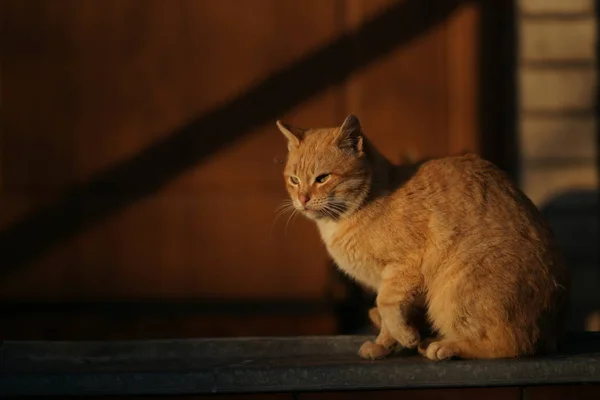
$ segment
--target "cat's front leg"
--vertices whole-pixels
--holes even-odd
[[[375,327],[377,329],[381,329],[382,326],[381,321],[381,317],[377,308],[378,307],[373,307],[369,310],[368,315],[370,320]]]
[[[419,330],[414,325],[411,317],[418,295],[422,292],[423,278],[418,268],[391,265],[385,268],[382,274],[382,281],[378,293],[376,301],[378,310],[381,318],[381,325],[389,330],[389,334],[404,348],[414,348],[418,345],[420,338]]]

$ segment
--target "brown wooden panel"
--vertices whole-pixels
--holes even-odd
[[[561,386],[550,386],[532,387],[524,389],[524,394],[523,398],[526,400],[553,400],[582,399],[580,400],[589,399],[596,399],[600,398],[600,385],[565,385]]]
[[[40,208],[63,198],[76,185],[95,180],[103,171],[128,162],[153,145],[163,143],[179,129],[240,97],[257,83],[328,44],[390,6],[403,4],[389,0],[290,1],[132,0],[68,0],[4,0],[0,46],[3,131],[0,140],[0,229],[6,229]],[[312,224],[299,218],[285,231],[285,218],[272,228],[275,209],[286,196],[281,177],[282,166],[273,162],[274,156],[285,157],[285,142],[272,123],[250,127],[208,155],[202,145],[170,155],[173,160],[193,152],[204,155],[195,164],[169,175],[167,182],[139,196],[137,189],[151,187],[159,170],[96,184],[90,193],[67,210],[83,221],[96,210],[131,195],[137,200],[126,207],[115,207],[98,221],[86,225],[30,262],[0,279],[0,298],[70,299],[75,298],[325,298],[329,282],[327,255]],[[478,17],[476,6],[462,6],[448,19],[431,25],[423,18],[421,35],[403,42],[383,58],[370,61],[347,82],[321,91],[278,117],[305,126],[338,125],[346,113],[357,113],[367,132],[391,159],[398,161],[407,150],[419,156],[439,155],[477,147],[475,131],[475,33]],[[358,60],[371,43],[358,38],[348,60]],[[214,132],[197,131],[198,137],[229,136],[215,125]],[[414,0],[403,0],[413,11],[429,13]]]
[[[335,37],[335,2],[313,1],[283,4],[276,0],[262,0],[245,4],[230,0],[222,2],[187,0],[175,3],[160,1],[112,0],[105,2],[71,0],[58,3],[8,1],[5,8],[10,15],[3,48],[3,92],[6,134],[3,145],[11,150],[4,159],[4,223],[15,222],[56,194],[133,155],[171,133],[177,127],[244,92],[252,84]],[[81,296],[253,296],[322,297],[327,280],[326,254],[308,223],[297,223],[284,239],[281,224],[270,232],[276,207],[284,196],[280,165],[273,164],[273,157],[285,155],[285,143],[272,124],[247,133],[240,140],[174,179],[164,190],[92,227],[2,283],[1,295],[66,297]],[[334,112],[339,90],[329,90],[289,112],[301,120],[332,125],[337,119]],[[72,212],[85,214],[95,203],[109,201],[112,193],[100,193]],[[52,275],[65,284],[45,279]]]
[[[478,96],[479,66],[479,58],[478,47],[480,43],[479,27],[481,10],[480,5],[475,2],[467,2],[456,10],[447,22],[446,34],[447,46],[448,124],[448,143],[447,154],[458,154],[467,151],[480,152],[481,150],[478,128],[479,102]]]
[[[331,392],[299,394],[297,400],[357,400],[361,399],[378,400],[390,400],[394,399],[417,400],[452,400],[459,399],[466,400],[470,399],[477,400],[485,398],[487,400],[516,400],[520,399],[520,388],[470,388],[468,389],[434,389],[412,390],[376,391]]]
[[[413,152],[421,156],[438,155],[445,154],[447,147],[447,117],[446,32],[444,24],[434,27],[402,47],[396,49],[380,61],[357,74],[348,84],[348,109],[359,116],[367,134],[390,160],[400,161],[404,152]],[[352,0],[348,2],[349,29],[395,2],[391,0]]]
[[[390,159],[399,162],[407,155],[417,157],[440,156],[462,152],[466,150],[479,151],[477,132],[477,34],[479,9],[477,4],[464,4],[454,11],[448,19],[429,29],[406,45],[398,48],[379,62],[359,73],[348,84],[346,103],[348,110],[359,115],[367,133]],[[348,30],[366,19],[396,2],[391,0],[349,0],[347,10]],[[357,46],[358,58],[362,47]],[[416,14],[415,18],[424,17]],[[433,8],[428,12],[435,13]]]
[[[282,218],[274,225],[273,209],[282,197],[279,193],[249,191],[240,198],[235,190],[222,189],[209,196],[170,196],[166,194],[144,201],[117,218],[107,221],[77,238],[68,246],[60,246],[35,265],[24,269],[7,280],[2,294],[11,297],[37,297],[43,294],[53,298],[92,297],[220,297],[253,297],[276,296],[280,298],[319,298],[325,293],[329,270],[316,230],[312,224],[299,218],[291,222],[286,232],[286,219]],[[74,244],[79,251],[73,251]],[[265,203],[273,205],[265,208]]]
[[[199,315],[147,316],[141,315],[115,316],[87,315],[83,311],[81,314],[66,316],[57,315],[37,316],[24,316],[8,318],[0,318],[0,340],[123,340],[146,339],[165,339],[177,337],[199,338],[204,337],[272,336],[321,335],[331,335],[337,332],[337,322],[335,316],[327,312],[302,314],[272,315],[249,314],[244,316],[236,315]]]
[[[5,108],[7,146],[13,150],[7,155],[5,177],[8,187],[55,189],[63,186],[51,179],[66,179],[66,184],[85,178],[111,164],[133,154],[171,132],[176,127],[243,92],[251,85],[333,38],[336,32],[333,2],[309,1],[300,3],[260,0],[245,4],[234,1],[184,0],[173,4],[159,0],[108,0],[100,6],[95,0],[36,1],[5,1],[8,15],[3,44],[3,76],[3,97]],[[321,103],[317,109],[325,109],[315,120],[331,118],[330,108]],[[263,163],[256,153],[245,151],[252,163]],[[203,177],[214,183],[221,174],[209,174]],[[243,167],[248,167],[248,159],[239,156]],[[271,149],[278,148],[272,139],[269,143]]]

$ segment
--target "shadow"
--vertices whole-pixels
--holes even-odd
[[[582,355],[594,353],[600,353],[600,333],[596,332],[568,332],[565,338],[564,347],[561,351],[562,354],[571,355]]]
[[[75,186],[59,200],[48,206],[44,207],[0,232],[1,275],[5,275],[36,259],[53,246],[75,235],[92,224],[157,191],[186,170],[254,129],[267,123],[272,123],[285,112],[329,87],[343,82],[353,73],[373,63],[399,46],[422,34],[445,19],[463,0],[408,0],[394,4],[360,26],[258,83],[239,96],[177,129],[164,139],[147,148],[128,160],[122,161],[91,178],[88,182]],[[364,44],[359,51],[355,50],[358,44]]]
[[[540,208],[543,215],[549,223],[555,234],[557,242],[572,272],[571,304],[568,329],[572,331],[578,331],[585,330],[587,317],[593,312],[600,310],[600,297],[598,293],[598,285],[600,285],[600,277],[598,243],[600,238],[599,234],[598,213],[598,190],[574,190],[557,195]]]
[[[494,163],[503,170],[517,183],[518,179],[519,161],[520,157],[517,134],[517,76],[516,17],[517,13],[515,1],[481,1],[480,6],[480,37],[478,49],[479,57],[479,70],[478,87],[479,109],[478,122],[481,144],[481,153],[482,157]]]

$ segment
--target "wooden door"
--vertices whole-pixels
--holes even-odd
[[[331,294],[332,271],[314,226],[301,219],[273,224],[275,208],[285,198],[280,167],[273,159],[285,157],[285,142],[273,124],[278,117],[305,126],[336,126],[350,111],[360,117],[368,135],[395,161],[407,150],[422,156],[439,155],[477,148],[475,113],[476,66],[475,61],[477,7],[440,1],[440,11],[416,1],[316,0],[299,1],[117,0],[2,1],[2,135],[0,159],[0,297],[4,300],[1,314],[12,328],[3,334],[7,337],[85,338],[326,333],[336,333],[336,315],[326,303]],[[392,18],[409,28],[398,33]],[[378,40],[385,37],[390,28],[390,42],[380,46]],[[239,315],[247,304],[253,316]]]

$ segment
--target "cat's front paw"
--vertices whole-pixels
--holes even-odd
[[[389,349],[383,346],[371,341],[366,341],[360,348],[358,353],[360,357],[364,359],[368,359],[372,360],[384,358],[390,354],[393,349]]]

